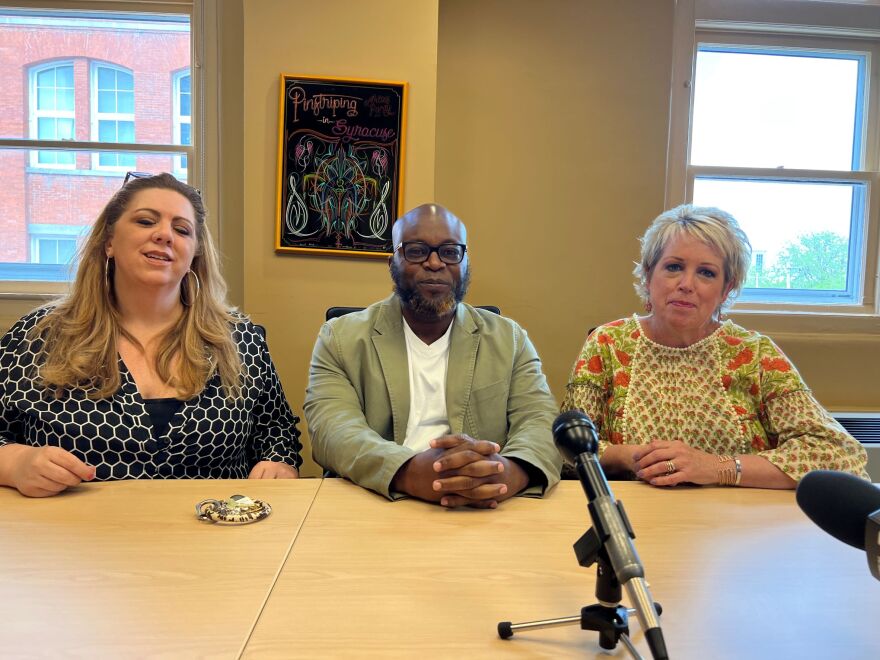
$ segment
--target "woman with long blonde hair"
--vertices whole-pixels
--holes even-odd
[[[130,174],[100,214],[80,252],[79,266],[69,294],[58,302],[32,312],[16,323],[0,341],[0,482],[30,496],[50,496],[83,481],[138,478],[296,478],[300,463],[297,421],[287,403],[260,329],[227,305],[217,254],[205,223],[205,209],[199,192],[166,173],[155,175]]]

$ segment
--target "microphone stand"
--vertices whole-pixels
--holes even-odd
[[[597,566],[596,596],[598,603],[583,607],[579,616],[574,616],[520,623],[500,622],[497,627],[499,636],[503,639],[509,639],[516,631],[578,625],[584,630],[597,631],[599,635],[599,646],[603,649],[612,651],[620,640],[635,660],[644,660],[629,638],[628,616],[637,610],[620,606],[621,596],[621,585],[617,579],[604,545],[592,526],[578,540],[573,546],[579,565],[586,568],[596,562]],[[654,607],[659,616],[662,612],[661,604],[655,602]]]

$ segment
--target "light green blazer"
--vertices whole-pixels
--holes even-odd
[[[388,491],[395,473],[416,452],[403,446],[410,406],[408,361],[400,302],[394,295],[361,311],[324,323],[313,351],[304,410],[309,429],[314,459],[323,467],[394,500],[399,495]],[[504,456],[524,461],[542,472],[547,482],[530,486],[523,494],[539,495],[557,483],[562,461],[552,441],[551,426],[558,409],[544,376],[538,356],[525,331],[512,320],[462,303],[457,308],[450,339],[446,389],[446,402],[451,431],[498,443]]]

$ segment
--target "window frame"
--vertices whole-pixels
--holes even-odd
[[[850,266],[860,269],[862,287],[855,302],[803,302],[794,296],[787,302],[770,301],[757,296],[750,300],[736,302],[733,312],[775,317],[851,317],[855,321],[847,327],[866,327],[858,318],[880,316],[880,288],[877,283],[880,260],[880,238],[878,216],[880,204],[880,163],[878,159],[880,136],[880,88],[875,79],[880,66],[880,29],[875,31],[846,26],[846,8],[841,5],[834,26],[806,26],[796,21],[803,4],[787,14],[783,3],[768,1],[759,6],[749,3],[714,3],[709,0],[689,0],[677,4],[673,33],[674,39],[666,197],[666,208],[693,200],[694,180],[699,176],[725,178],[817,182],[853,182],[866,184],[865,214],[860,236],[850,236]],[[690,163],[690,146],[697,51],[700,44],[747,45],[762,49],[789,49],[799,52],[812,50],[869,53],[866,75],[868,88],[863,99],[864,111],[859,170],[810,170],[697,166]],[[764,10],[763,22],[747,22],[749,12],[757,13]],[[723,21],[706,17],[713,11],[723,14]]]
[[[214,3],[203,0],[164,0],[160,2],[149,0],[112,0],[84,1],[58,0],[0,0],[0,11],[29,11],[38,10],[68,12],[113,12],[147,14],[182,14],[190,16],[190,63],[192,106],[192,145],[158,144],[114,144],[115,150],[135,153],[172,154],[183,151],[187,154],[188,165],[186,178],[189,184],[201,190],[207,206],[212,212],[206,220],[214,236],[219,237],[219,185],[220,169],[209,165],[211,160],[207,155],[219,152],[219,131],[214,125],[219,123],[220,98],[219,77],[219,47],[217,37],[221,30],[220,19],[221,13]],[[50,300],[69,289],[69,282],[49,280],[40,275],[48,270],[46,266],[26,262],[21,264],[22,274],[7,276],[8,268],[0,263],[0,300],[20,300],[41,301]],[[0,150],[27,151],[42,149],[55,149],[91,155],[95,151],[107,149],[108,143],[76,140],[70,141],[40,140],[30,136],[26,138],[0,138]],[[77,174],[88,175],[119,176],[119,170],[74,170]],[[28,157],[26,167],[38,171],[48,171],[43,167],[32,167]],[[215,128],[206,132],[206,123]]]

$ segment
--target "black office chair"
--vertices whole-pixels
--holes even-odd
[[[362,307],[336,306],[327,309],[325,315],[325,320],[328,321],[353,312],[361,311],[366,308]]]
[[[325,313],[325,320],[327,321],[353,312],[362,311],[365,307],[335,306],[327,309]],[[479,305],[478,308],[500,315],[500,308],[492,305]]]

